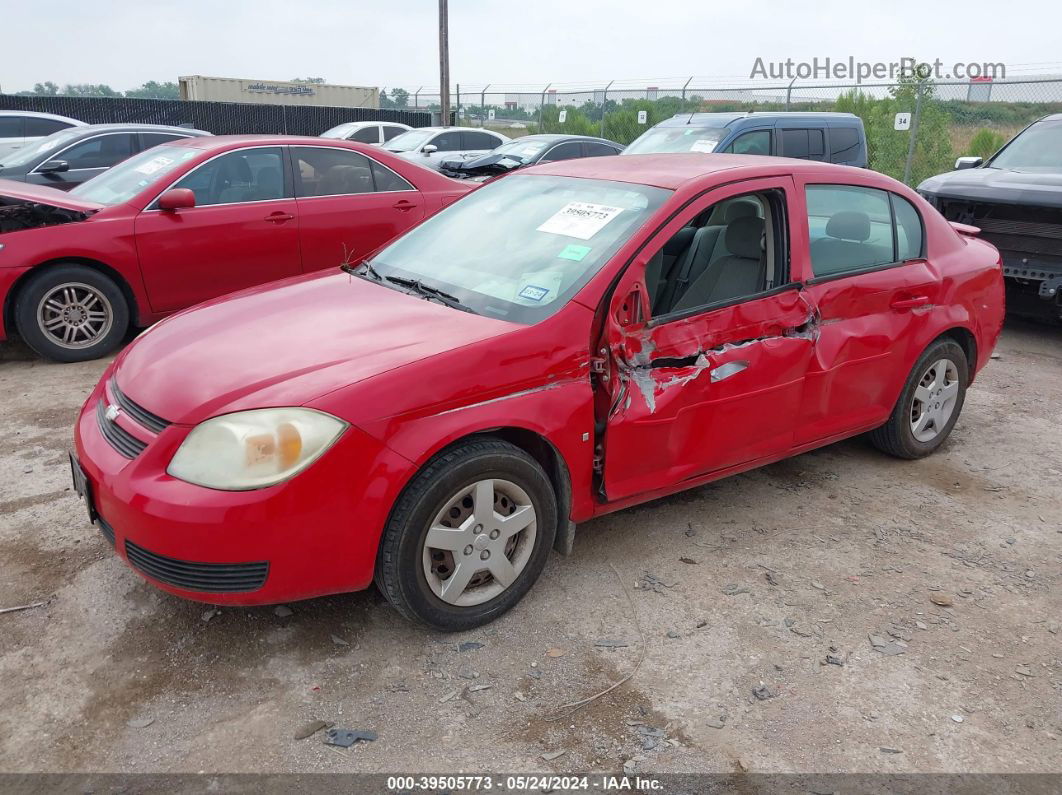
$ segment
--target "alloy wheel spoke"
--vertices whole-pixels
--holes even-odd
[[[480,522],[485,522],[494,517],[494,484],[493,480],[483,480],[476,483],[473,489],[473,498],[474,502],[473,511],[476,519]]]
[[[927,387],[919,385],[916,389],[914,395],[915,399],[921,402],[923,406],[928,405],[931,398],[931,390]]]
[[[953,382],[945,386],[944,385],[940,398],[942,405],[946,402],[955,400],[957,398],[959,389],[957,382]]]
[[[529,505],[525,505],[517,507],[511,515],[495,519],[496,525],[500,532],[502,537],[509,538],[528,527],[535,519],[535,512],[533,506]]]
[[[470,559],[457,562],[451,575],[442,583],[440,596],[443,600],[454,604],[463,593],[476,572],[476,566]]]
[[[516,579],[518,575],[512,563],[503,555],[497,555],[492,557],[488,563],[488,569],[498,583],[504,587],[509,587]]]
[[[464,547],[467,543],[465,530],[436,525],[429,529],[425,542],[427,547],[434,549],[456,552]]]
[[[933,416],[932,411],[927,408],[922,414],[913,429],[915,434],[919,434],[924,432],[932,420]]]

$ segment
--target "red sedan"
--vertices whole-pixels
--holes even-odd
[[[80,361],[106,355],[121,344],[130,325],[145,327],[175,311],[239,289],[360,259],[472,188],[371,146],[343,141],[285,136],[190,137],[145,151],[67,193],[0,179],[0,341],[5,339],[12,324],[24,341],[40,354],[58,361]]]
[[[650,155],[566,161],[528,169],[485,186],[397,239],[360,265],[244,292],[182,314],[146,332],[112,363],[87,401],[76,428],[75,482],[117,553],[152,584],[183,597],[228,605],[272,603],[379,586],[400,613],[447,631],[477,626],[513,607],[541,573],[551,548],[570,551],[575,523],[869,431],[870,442],[893,456],[917,459],[941,446],[959,417],[967,387],[992,354],[1004,316],[1000,254],[969,227],[955,227],[906,186],[873,171],[765,157]]]

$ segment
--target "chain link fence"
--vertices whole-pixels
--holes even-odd
[[[386,109],[178,100],[96,97],[0,95],[0,110],[17,110],[52,113],[70,117],[92,124],[107,123],[145,123],[192,127],[216,134],[287,134],[317,136],[332,127],[346,122],[375,120],[399,122],[414,127],[430,126],[433,120],[431,112],[408,109]]]
[[[511,137],[537,133],[562,133],[599,136],[627,145],[656,123],[680,113],[778,111],[850,112],[862,117],[867,135],[871,168],[914,185],[929,176],[952,169],[956,157],[966,155],[989,156],[1026,125],[1047,114],[1062,112],[1062,76],[1011,80],[977,80],[957,82],[908,81],[896,83],[847,85],[790,83],[785,85],[730,87],[698,83],[694,78],[673,86],[617,87],[615,82],[598,87],[572,89],[486,86],[480,87],[457,86],[451,96],[459,125],[488,127]],[[402,90],[401,96],[413,110],[439,110],[439,94],[420,90]],[[896,130],[896,115],[909,114],[909,125]]]

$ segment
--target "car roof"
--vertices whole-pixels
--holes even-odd
[[[853,173],[853,167],[789,158],[749,155],[686,153],[628,155],[621,157],[600,157],[565,160],[530,167],[519,173],[562,176],[632,183],[674,190],[689,182],[721,172],[741,170],[741,178],[775,175],[785,175],[804,172],[836,174],[839,182],[848,182],[847,176]],[[855,169],[860,175],[875,174],[864,169]]]
[[[855,114],[843,112],[696,112],[694,113],[680,113],[659,123],[655,126],[674,127],[700,123],[715,126],[728,126],[733,123],[744,120],[763,121],[769,119],[789,120],[798,121],[803,120],[826,121],[834,120],[846,122],[858,119]]]
[[[242,145],[273,145],[277,146],[290,145],[339,146],[356,148],[361,147],[366,151],[378,151],[378,147],[342,139],[324,138],[317,136],[302,136],[278,134],[245,134],[243,135],[208,135],[168,142],[166,146],[181,146],[206,150],[218,150],[238,147]]]
[[[0,110],[0,116],[9,117],[13,116],[38,118],[65,122],[73,126],[87,126],[85,122],[73,118],[51,113],[7,109],[9,110]]]
[[[335,129],[343,127],[354,128],[358,128],[367,126],[384,125],[384,124],[414,129],[401,122],[385,120],[362,120],[358,121],[354,121],[342,122],[329,129]]]
[[[512,142],[529,141],[562,142],[560,141],[590,141],[603,143],[617,146],[622,148],[624,146],[613,141],[599,137],[569,134],[534,134],[530,135],[517,137],[512,139]]]
[[[86,136],[102,132],[176,132],[196,136],[211,136],[209,132],[192,128],[176,126],[139,123],[96,124],[84,125],[78,129],[78,135]]]

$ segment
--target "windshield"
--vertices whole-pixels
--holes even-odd
[[[72,189],[70,193],[87,200],[110,206],[125,202],[184,163],[200,154],[200,150],[186,147],[160,145],[127,159],[103,173]]]
[[[34,161],[39,157],[49,152],[58,150],[82,134],[82,129],[76,127],[54,133],[48,136],[19,148],[12,152],[5,155],[0,163],[3,167],[11,167],[25,165]]]
[[[649,130],[629,145],[621,154],[627,155],[634,154],[665,153],[713,152],[727,130],[721,127],[699,127],[684,125],[673,127],[657,127]]]
[[[386,149],[390,151],[399,152],[415,150],[427,142],[437,131],[431,130],[411,130],[395,137],[386,143]]]
[[[522,163],[526,163],[543,151],[549,143],[548,141],[529,140],[531,141],[517,139],[513,141],[503,144],[490,152],[491,155],[504,155],[512,158]]]
[[[443,210],[382,250],[370,262],[381,275],[414,279],[451,294],[476,313],[521,323],[536,323],[560,309],[667,199],[671,191],[641,185],[553,176],[516,175],[488,184]]]
[[[355,129],[356,125],[351,123],[345,123],[336,126],[322,133],[319,137],[334,139],[345,139],[347,135]]]
[[[1051,172],[1062,172],[1062,122],[1037,122],[1015,138],[988,163],[988,167],[1002,169]]]

